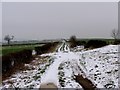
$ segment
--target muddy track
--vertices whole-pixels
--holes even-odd
[[[82,86],[84,90],[95,90],[97,88],[95,86],[89,79],[85,78],[81,75],[75,75],[75,81],[77,82]]]

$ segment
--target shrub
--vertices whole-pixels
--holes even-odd
[[[120,44],[120,40],[115,40],[113,44],[118,45],[116,44]]]
[[[90,40],[86,43],[85,48],[97,48],[107,45],[106,41],[98,40]]]
[[[77,45],[79,46],[80,45],[84,45],[85,46],[86,45],[86,41],[77,41]]]
[[[11,64],[10,55],[5,55],[7,56],[2,56],[2,73],[3,73],[7,71],[11,68]]]
[[[51,48],[56,46],[58,43],[59,42],[56,42],[52,43],[48,43],[42,46],[35,47],[36,54],[39,55],[45,53],[47,53]]]
[[[31,61],[32,55],[32,50],[26,50],[28,49],[24,50],[14,53],[12,53],[2,56],[2,73],[4,73],[8,71],[10,69],[14,68],[15,65],[22,63],[27,63]]]
[[[70,43],[70,47],[73,48],[77,46],[77,41],[76,36],[71,36],[69,41]]]

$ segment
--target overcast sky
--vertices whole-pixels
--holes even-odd
[[[56,2],[58,3],[52,2],[47,2],[45,3],[41,2],[37,3],[29,2],[21,2],[15,3],[9,2],[11,3],[3,3],[2,6],[2,28],[3,32],[2,36],[4,37],[7,34],[14,35],[15,37],[15,39],[40,39],[38,40],[49,39],[68,38],[73,35],[74,35],[78,38],[111,38],[110,32],[111,34],[112,29],[117,29],[118,27],[118,9],[117,2],[115,3],[111,2],[95,2],[84,2],[86,3],[80,2]]]

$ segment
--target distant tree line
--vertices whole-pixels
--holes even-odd
[[[97,39],[83,40],[79,40],[75,37],[77,36],[71,36],[69,40],[70,44],[70,47],[73,48],[80,45],[84,45],[85,48],[97,48],[105,46],[111,44],[116,44],[114,45],[119,44],[120,44],[120,39],[118,38],[118,34],[113,34],[114,39],[112,40],[111,38],[111,40]],[[115,31],[114,33],[116,33]],[[117,36],[116,37],[116,35],[117,35]]]
[[[107,45],[106,41],[98,40],[90,40],[86,43],[85,48],[97,48],[102,47]]]

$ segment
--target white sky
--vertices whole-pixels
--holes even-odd
[[[45,38],[46,36],[44,35],[46,30],[40,31],[39,32],[41,32],[39,33],[44,32],[42,35],[40,34],[40,36],[43,36],[41,37],[36,36],[39,35],[38,33],[38,30],[36,30],[29,35],[28,35],[27,39],[32,39],[30,38],[37,39],[41,39],[41,38],[43,39],[54,38],[52,39],[57,38],[67,38],[71,35],[73,34],[77,36],[79,38],[93,37],[97,37],[98,35],[98,39],[100,37],[106,38],[110,38],[110,32],[113,28],[117,28],[117,24],[115,23],[115,25],[111,25],[113,23],[111,23],[109,28],[106,29],[108,30],[106,32],[105,29],[107,27],[100,28],[104,30],[100,32],[100,30],[98,31],[99,33],[99,35],[95,33],[94,34],[90,33],[87,33],[90,35],[85,35],[84,32],[79,36],[78,32],[79,33],[81,32],[79,32],[76,30],[75,29],[76,33],[74,33],[71,31],[68,35],[66,34],[68,31],[69,30],[65,30],[67,31],[63,30],[64,31],[66,32],[65,35],[63,35],[59,32],[54,32],[59,35],[55,35],[51,32],[53,31],[48,32],[47,36],[48,35],[51,34],[51,35],[47,37],[49,38]],[[120,0],[2,0],[2,2],[49,2],[47,1],[52,2],[117,2]],[[113,10],[112,7],[115,5],[111,6],[112,11],[108,10],[110,11],[107,13],[110,13],[113,15],[111,16],[112,15],[108,15],[110,19],[111,18],[113,17],[113,19],[111,19],[111,21],[107,20],[110,21],[107,23],[111,22],[114,19],[115,19],[114,22],[117,22],[118,22],[116,18],[117,18],[117,10],[113,11],[115,8],[117,9],[115,6]],[[14,11],[12,12],[15,14],[14,15],[8,12],[9,11],[7,11],[8,16],[6,15],[7,19],[8,17],[9,15],[13,15],[13,16],[15,15],[15,17],[17,17],[16,14],[14,13],[17,13],[17,11],[14,12]],[[4,32],[3,35],[5,35],[7,33],[13,32],[14,30],[13,31],[5,29],[5,31],[3,31]],[[32,11],[35,11],[33,10],[36,9],[34,5],[33,4],[33,8],[31,8],[28,4],[27,8],[28,7],[31,9],[33,9]],[[0,37],[2,36],[1,33],[2,35],[2,21],[0,24],[1,29],[0,36]],[[106,12],[107,8],[108,8],[109,8],[109,4],[105,11],[103,9],[103,12],[105,12],[105,18],[104,16],[105,19],[107,15],[106,14],[107,14]],[[18,35],[17,33],[17,32],[15,33],[14,34],[19,37],[15,37],[18,38],[22,38],[19,35],[18,36],[19,32],[18,30]],[[12,19],[17,19],[19,23],[20,21],[21,23],[21,19],[15,18],[12,17]],[[99,29],[97,27],[103,26],[102,24],[98,26],[96,24],[95,29]],[[14,10],[13,8],[15,8],[13,4],[13,7],[7,7],[11,9],[9,10]],[[22,12],[22,9],[18,9],[20,10],[20,13],[24,13],[24,9]],[[9,24],[10,26],[9,22],[11,22],[12,21],[7,20],[8,23],[7,22],[6,25]],[[36,20],[36,22],[37,22],[41,23],[36,19],[32,20],[32,21]],[[37,8],[41,11],[42,10],[41,7]],[[28,14],[27,13],[23,16],[27,17]],[[31,15],[31,17],[35,18],[34,15]],[[24,35],[25,34],[27,34],[27,33],[24,29],[23,31],[25,31]],[[23,34],[23,38],[25,39],[26,38]],[[0,12],[2,12],[1,8],[0,6]],[[35,10],[36,12],[33,13],[40,13]],[[59,4],[57,8],[61,7],[60,6]],[[20,17],[22,17],[21,15],[23,14],[19,14]],[[2,19],[2,13],[0,16]],[[60,22],[61,22],[58,18],[57,20]],[[95,20],[93,20],[93,23],[95,23]],[[49,25],[51,21],[49,21],[48,23]],[[28,26],[31,26],[31,24],[28,24]],[[68,26],[72,24],[67,24],[69,25],[65,24]],[[34,36],[31,37],[32,33]],[[25,7],[23,4],[23,8],[24,6],[26,9],[26,5]],[[54,13],[56,12],[52,11],[54,15]],[[39,18],[39,16],[35,17],[38,18]],[[82,22],[76,21],[80,23]],[[88,28],[84,28],[82,29],[86,29]],[[95,13],[94,11],[91,12]],[[53,14],[48,13],[51,15]],[[86,17],[81,16],[84,18]],[[94,19],[97,19],[97,15],[96,18]],[[105,23],[107,24],[106,20]],[[40,27],[38,26],[37,26],[38,28],[37,29]],[[101,9],[100,12],[102,12]],[[32,12],[31,11],[29,12],[28,13]],[[65,13],[64,13],[65,15],[67,14]],[[114,16],[113,13],[114,13],[115,13]],[[25,23],[27,23],[26,20]],[[54,27],[50,28],[53,29],[53,28]],[[93,29],[93,27],[90,28]],[[60,8],[59,10],[61,11]],[[74,13],[74,8],[73,11]],[[42,17],[41,15],[40,18]],[[62,28],[65,29],[67,28]],[[93,35],[95,36],[90,36]],[[81,6],[80,8],[82,8]],[[65,10],[67,10],[66,8]],[[59,15],[58,17],[60,17]],[[79,18],[81,18],[80,16]],[[104,17],[100,17],[102,18]],[[81,26],[80,28],[82,28]],[[107,29],[111,29],[109,30]],[[94,29],[93,31],[95,31]],[[21,33],[20,35],[22,35]],[[103,33],[103,37],[102,35]],[[52,34],[52,38],[51,36]],[[1,6],[1,3],[0,5]],[[18,6],[19,8],[19,5]],[[69,12],[69,9],[68,10]],[[69,17],[68,18],[69,20]]]

